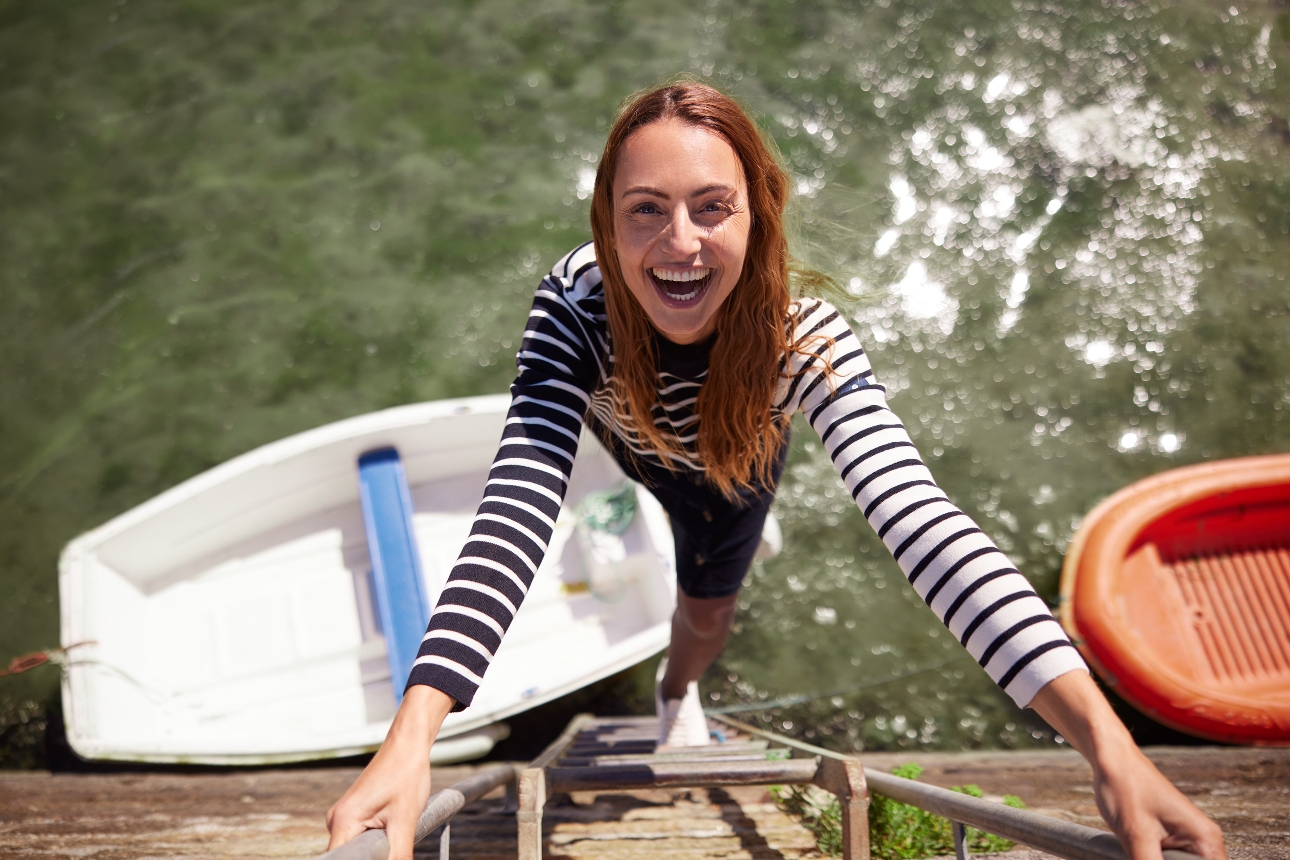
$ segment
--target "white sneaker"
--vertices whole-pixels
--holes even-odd
[[[656,709],[659,719],[658,747],[681,747],[706,746],[710,742],[708,725],[701,705],[697,682],[689,682],[684,698],[663,701],[661,691],[661,681],[666,668],[666,660],[661,665],[656,681]]]

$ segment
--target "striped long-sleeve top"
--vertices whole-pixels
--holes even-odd
[[[787,355],[774,410],[786,416],[801,411],[820,437],[848,491],[917,592],[985,670],[1022,707],[1050,680],[1085,665],[1044,602],[989,538],[940,490],[900,421],[887,405],[884,388],[875,382],[868,359],[843,317],[825,301],[804,298],[791,306],[792,339],[804,352]],[[505,428],[469,537],[441,593],[408,683],[428,684],[452,696],[458,710],[468,706],[543,560],[567,487],[583,422],[598,422],[643,457],[659,456],[639,445],[628,419],[614,410],[608,384],[613,364],[602,284],[590,242],[567,254],[539,284],[517,358],[518,372]],[[684,452],[675,466],[698,470],[696,395],[701,382],[661,375],[654,421],[677,437]]]

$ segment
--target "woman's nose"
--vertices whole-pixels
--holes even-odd
[[[668,227],[665,245],[669,253],[684,257],[696,254],[701,250],[700,233],[699,227],[690,218],[688,207],[679,205],[674,211]]]

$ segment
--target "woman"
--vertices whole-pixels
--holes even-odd
[[[539,286],[518,358],[513,404],[472,532],[440,598],[387,740],[362,775],[328,813],[333,848],[367,828],[386,828],[393,858],[410,858],[413,826],[430,793],[429,749],[446,714],[467,707],[541,561],[557,515],[584,421],[599,434],[629,475],[648,485],[670,513],[677,544],[678,601],[667,668],[657,687],[661,744],[694,745],[708,742],[695,683],[721,650],[784,461],[790,415],[801,410],[818,433],[846,485],[917,591],[992,677],[1020,705],[1033,707],[1083,754],[1093,767],[1099,808],[1135,860],[1161,857],[1161,846],[1187,848],[1215,860],[1226,857],[1219,829],[1164,779],[1134,745],[1044,603],[980,530],[937,487],[873,377],[866,356],[844,320],[822,300],[789,298],[789,261],[782,220],[788,194],[786,174],[752,122],[732,100],[706,85],[683,83],[653,89],[631,101],[611,130],[597,175],[591,214],[593,242],[568,254]]]

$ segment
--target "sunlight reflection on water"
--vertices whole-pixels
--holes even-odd
[[[973,4],[787,2],[617,3],[317,4],[302,11],[256,1],[221,8],[134,0],[106,25],[93,3],[63,16],[33,6],[0,27],[0,129],[8,170],[0,281],[3,429],[0,439],[0,551],[17,595],[0,608],[0,653],[22,653],[57,639],[55,556],[69,537],[228,457],[301,429],[396,403],[504,390],[534,282],[557,257],[587,237],[586,212],[597,159],[615,104],[633,90],[685,69],[732,89],[758,116],[792,170],[797,253],[847,286],[833,298],[867,345],[877,374],[939,481],[1051,599],[1065,544],[1090,506],[1134,478],[1200,459],[1286,449],[1290,375],[1287,335],[1290,208],[1286,177],[1290,11],[1097,2]],[[923,606],[862,520],[809,427],[800,424],[777,510],[784,522],[785,553],[754,568],[742,599],[739,631],[704,689],[715,706],[825,693],[826,697],[754,716],[839,746],[1004,746],[1044,742],[1045,734],[1017,713]]]

